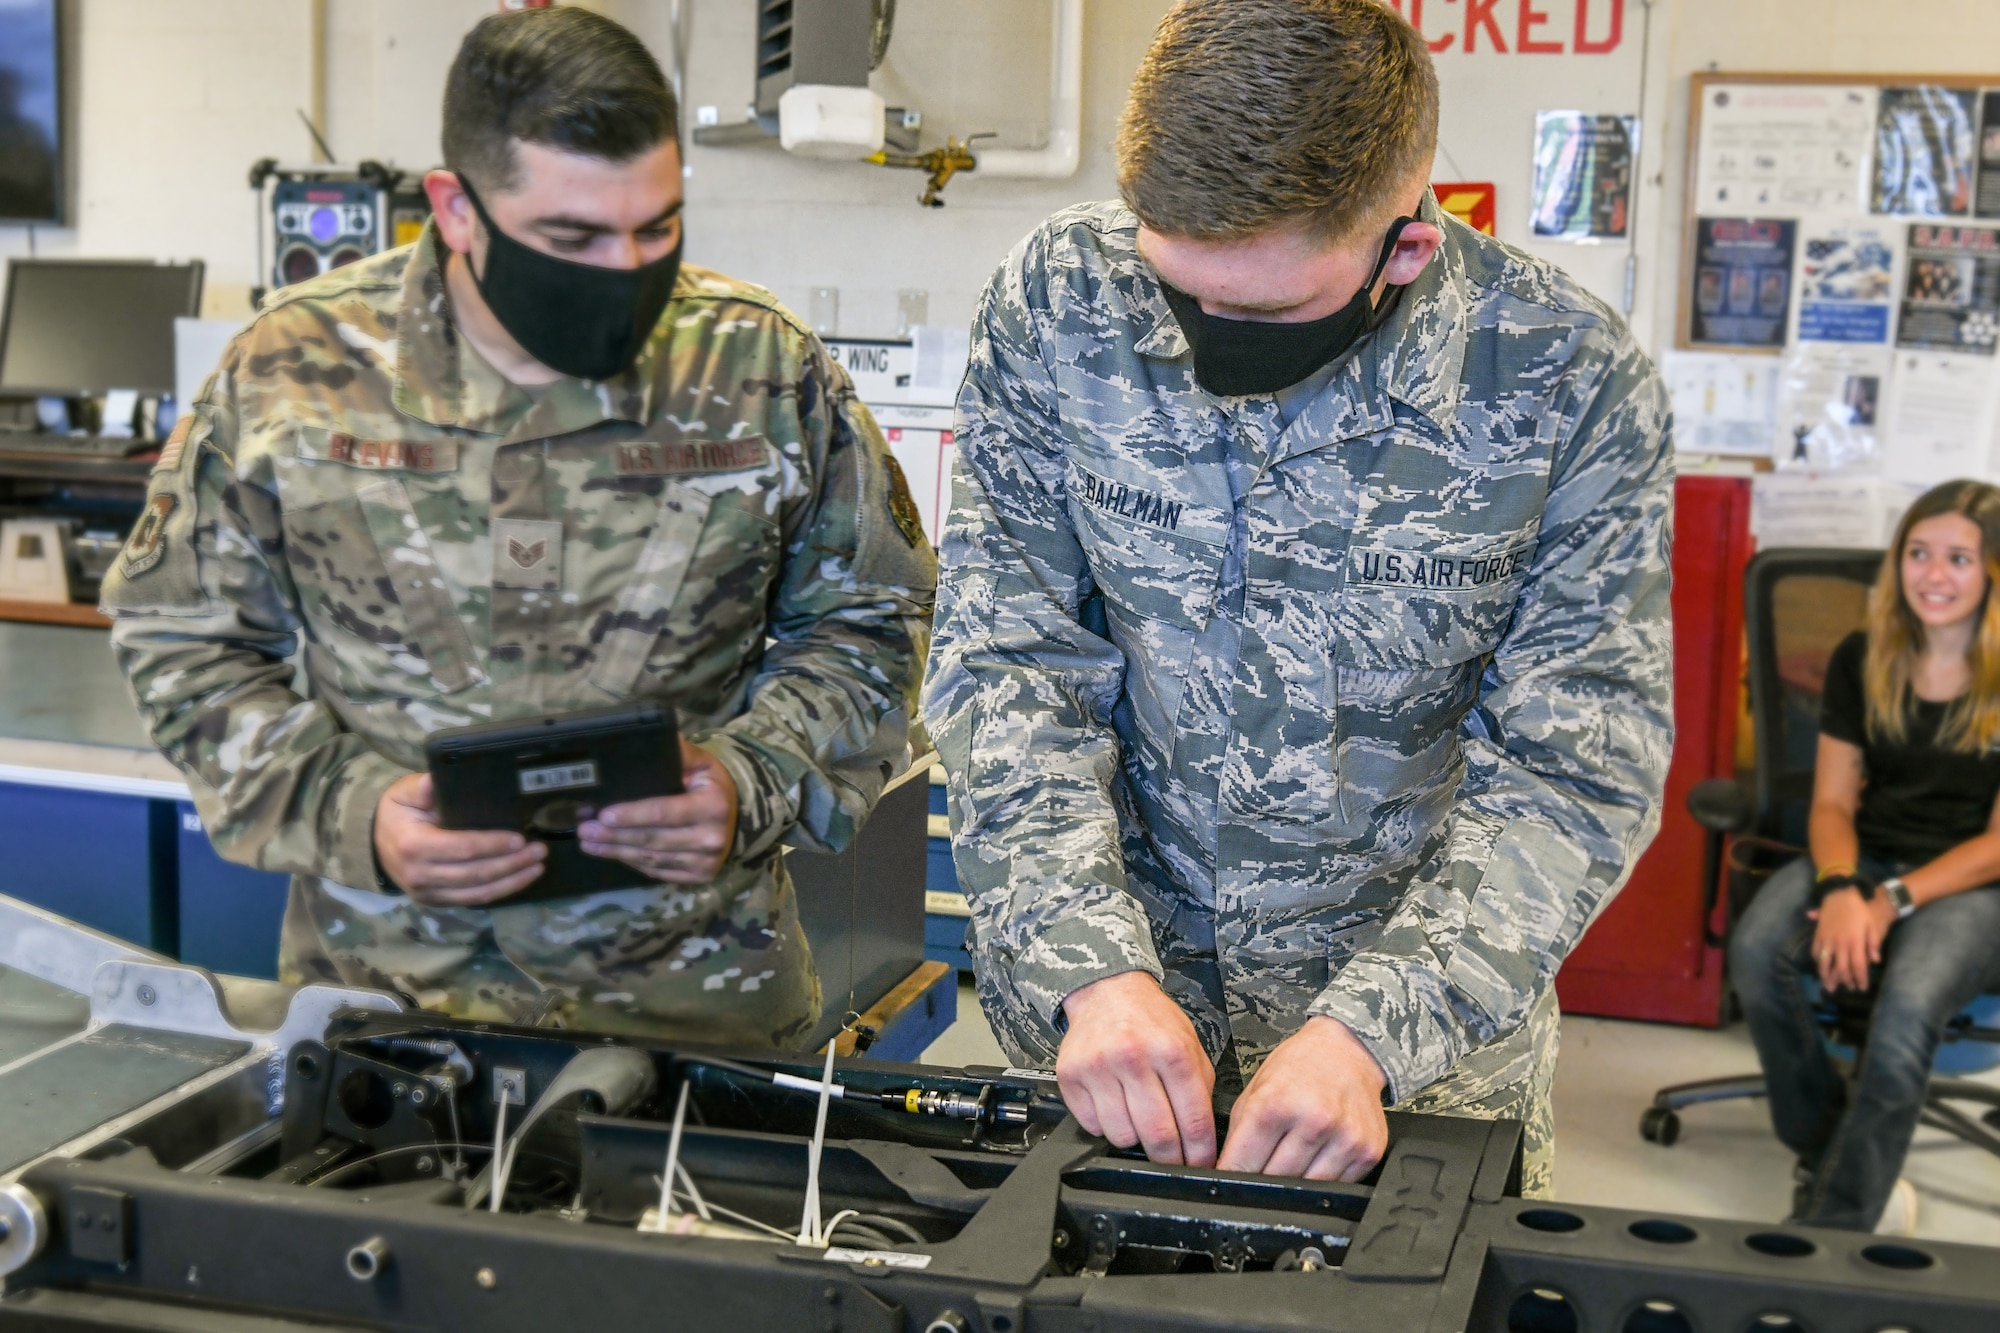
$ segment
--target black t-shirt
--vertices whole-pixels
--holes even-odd
[[[1855,822],[1862,853],[1890,862],[1920,864],[1987,830],[2000,787],[2000,751],[1973,754],[1941,748],[1934,741],[1950,705],[1916,699],[1904,742],[1893,745],[1867,736],[1863,667],[1867,640],[1859,631],[1843,641],[1830,658],[1825,683],[1820,724],[1822,733],[1863,749],[1865,781]]]

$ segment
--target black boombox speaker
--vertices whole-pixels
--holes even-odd
[[[259,251],[256,270],[274,287],[287,287],[416,238],[428,214],[428,203],[420,188],[405,185],[405,173],[368,160],[351,169],[334,166],[284,167],[268,157],[253,165],[248,181],[257,198]],[[270,267],[266,268],[264,244],[268,228]],[[253,301],[261,302],[266,289],[252,290]]]

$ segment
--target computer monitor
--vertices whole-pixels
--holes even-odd
[[[144,394],[169,394],[175,389],[174,318],[195,316],[199,310],[204,265],[198,261],[182,264],[104,260],[14,260],[9,263],[4,315],[0,315],[0,395],[88,396],[128,388]]]

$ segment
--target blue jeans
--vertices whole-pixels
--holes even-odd
[[[1922,1109],[1936,1049],[1947,1021],[1984,992],[2000,983],[2000,885],[1978,888],[1927,904],[1891,929],[1867,1035],[1851,1088],[1843,1085],[1812,1014],[1805,981],[1818,975],[1810,953],[1815,925],[1807,916],[1815,873],[1808,858],[1800,858],[1770,877],[1736,927],[1729,948],[1732,978],[1765,1074],[1774,1131],[1813,1174],[1797,1222],[1866,1231],[1876,1224],[1899,1174]],[[1864,856],[1860,873],[1879,880],[1898,869]]]

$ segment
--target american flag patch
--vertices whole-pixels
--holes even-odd
[[[157,466],[163,470],[170,470],[177,467],[182,455],[185,442],[193,423],[192,413],[180,417],[163,448]]]

